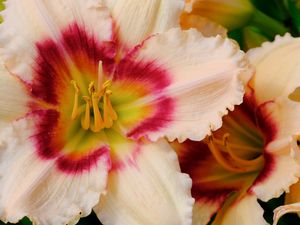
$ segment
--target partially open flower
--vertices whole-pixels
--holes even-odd
[[[236,104],[242,103],[243,83],[249,79],[251,72],[243,54],[232,41],[220,37],[205,38],[195,30],[183,31],[175,27],[179,26],[178,19],[184,3],[180,0],[145,0],[141,1],[131,0],[105,1],[110,10],[98,0],[9,0],[3,13],[4,22],[0,25],[0,55],[1,59],[0,86],[1,122],[5,123],[0,130],[0,218],[4,221],[15,222],[27,215],[35,224],[52,225],[74,224],[82,216],[89,214],[93,208],[104,224],[124,224],[135,225],[155,223],[159,225],[191,225],[193,199],[190,195],[191,181],[187,175],[180,173],[176,155],[162,137],[199,140],[209,132],[211,127],[217,128],[221,126],[221,117]]]
[[[194,209],[194,224],[207,224],[215,213],[216,216],[212,225],[231,225],[235,224],[244,225],[265,225],[266,223],[263,218],[263,211],[256,199],[267,201],[274,197],[278,197],[285,191],[289,191],[289,186],[297,182],[300,170],[299,163],[294,159],[299,150],[295,136],[300,134],[300,123],[297,119],[300,112],[300,105],[290,100],[289,95],[300,82],[298,58],[299,51],[292,51],[299,48],[300,40],[287,36],[278,39],[273,43],[265,43],[263,47],[252,50],[248,54],[250,60],[256,67],[256,74],[250,84],[243,103],[225,117],[222,127],[204,140],[200,142],[187,141],[181,144],[176,142],[172,144],[177,150],[182,171],[189,174],[193,180],[192,195],[196,201]],[[282,59],[282,55],[290,57]]]

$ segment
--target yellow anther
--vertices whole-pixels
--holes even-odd
[[[75,90],[74,101],[73,108],[71,116],[71,119],[74,120],[77,118],[78,114],[78,102],[79,94],[80,90],[78,85],[76,81],[72,80],[71,79],[71,84],[73,85]]]
[[[115,120],[117,120],[117,115],[112,106],[109,98],[109,94],[110,95],[113,93],[109,90],[108,89],[105,93],[103,100],[104,101],[103,105],[104,117],[104,123],[106,128],[108,128],[112,127],[114,119]]]
[[[108,88],[112,85],[110,80],[105,81],[102,85],[99,84],[103,81],[98,79],[98,86],[102,86],[99,90],[99,87],[95,90],[95,84],[93,81],[89,83],[88,90],[89,96],[83,96],[82,98],[85,102],[85,110],[84,115],[81,119],[81,124],[82,128],[86,130],[90,129],[94,132],[98,132],[104,128],[108,128],[112,127],[114,120],[117,120],[117,114],[113,108],[109,97],[113,92]],[[79,87],[75,81],[71,81],[74,87],[75,91],[75,97],[73,110],[72,115],[72,119],[76,119],[78,116],[78,109]],[[100,100],[103,104],[103,120],[100,109],[101,104],[99,104]],[[102,63],[100,60],[99,65],[99,74],[101,71]],[[92,113],[91,109],[92,107]],[[102,99],[103,96],[103,101]]]
[[[91,82],[90,83],[88,89],[89,94],[92,95],[95,91],[94,81],[93,81]]]
[[[89,129],[90,125],[90,112],[91,102],[90,97],[86,96],[83,96],[82,99],[86,102],[85,113],[85,114],[81,121],[82,128],[86,130]]]
[[[95,132],[99,132],[104,126],[100,111],[99,110],[98,101],[99,103],[99,95],[98,97],[97,93],[92,93],[92,102],[94,118],[94,126],[93,131]]]

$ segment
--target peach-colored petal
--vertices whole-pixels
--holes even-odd
[[[159,100],[161,95],[165,95],[173,99],[174,103],[174,112],[169,113],[167,120],[164,116],[158,117],[157,121],[163,120],[167,124],[161,129],[147,132],[146,134],[150,139],[155,140],[165,135],[171,140],[178,138],[182,141],[188,138],[195,140],[200,140],[212,130],[218,129],[221,125],[221,117],[236,105],[242,102],[244,91],[244,85],[252,74],[250,67],[242,52],[239,49],[231,40],[218,37],[205,38],[200,33],[195,30],[182,31],[178,29],[172,29],[165,33],[157,35],[145,41],[142,46],[133,53],[135,61],[140,62],[149,61],[153,61],[158,68],[163,68],[166,72],[170,80],[168,85],[164,89],[159,92],[155,93],[156,97],[145,98],[136,103],[150,104]]]
[[[296,88],[300,86],[300,78],[299,74],[300,70],[300,66],[298,62],[300,45],[300,38],[294,38],[287,34],[283,37],[277,36],[274,42],[265,42],[261,47],[250,50],[247,54],[251,63],[255,66],[256,70],[255,76],[252,84],[255,91],[256,97],[259,103],[272,100],[278,97],[288,97]]]

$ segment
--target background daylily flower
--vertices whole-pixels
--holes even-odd
[[[262,42],[273,39],[275,35],[280,34],[282,35],[291,30],[283,24],[289,24],[289,17],[286,16],[283,2],[275,0],[186,0],[186,10],[181,16],[181,25],[185,30],[192,27],[196,28],[207,36],[212,36],[217,34],[226,35],[228,29],[228,36],[237,40],[243,49],[247,50],[254,47],[260,46]]]
[[[128,0],[108,1],[88,0],[40,1],[8,0],[2,14],[4,21],[0,26],[0,55],[1,59],[0,86],[0,114],[3,125],[0,130],[0,217],[2,221],[16,222],[26,215],[35,223],[45,225],[75,224],[81,216],[89,214],[93,208],[97,215],[104,224],[153,224],[167,225],[172,224],[191,224],[193,199],[190,195],[191,179],[180,171],[176,155],[168,144],[160,138],[166,137],[170,140],[178,139],[182,141],[187,139],[200,140],[211,130],[221,127],[221,117],[242,100],[244,83],[248,81],[251,71],[244,55],[232,41],[219,37],[205,38],[195,30],[183,31],[177,28],[179,24],[178,18],[184,4],[182,0],[170,1],[147,0],[142,1]]]
[[[295,135],[294,139],[298,142],[294,143],[295,147],[295,151],[292,152],[294,157],[298,163],[300,162],[298,144],[299,146],[299,134],[300,125],[298,119],[300,110],[299,97],[299,92],[300,82],[298,56],[300,53],[299,49],[300,45],[300,38],[292,38],[288,35],[282,37],[278,37],[274,43],[268,43],[263,46],[261,57],[257,60],[263,60],[265,63],[260,63],[258,69],[269,75],[265,78],[256,82],[262,84],[257,86],[261,91],[264,89],[266,98],[278,95],[285,96],[277,99],[278,107],[276,107],[273,114],[277,115],[282,114],[282,117],[285,121],[284,127],[282,127],[285,133],[289,132]],[[289,212],[300,212],[299,201],[300,203],[299,194],[299,181],[290,187],[289,193],[286,194],[286,205],[280,207],[275,210],[274,220],[274,224],[276,224],[281,216]],[[276,90],[270,88],[265,84],[269,84],[276,87]],[[272,65],[267,71],[267,64]],[[287,58],[282,58],[283,54]],[[253,52],[255,58],[255,52]]]
[[[295,39],[288,35],[282,37],[278,37],[274,43],[266,43],[260,48],[251,50],[248,54],[250,61],[256,67],[256,72],[247,92],[243,103],[225,117],[222,127],[204,140],[200,142],[187,141],[181,144],[174,142],[173,146],[177,151],[182,171],[189,174],[193,180],[192,195],[196,201],[193,213],[193,224],[207,224],[216,212],[216,216],[212,225],[234,225],[267,224],[263,217],[263,211],[256,199],[266,201],[279,196],[284,192],[289,190],[289,186],[297,182],[300,174],[299,164],[294,158],[299,152],[295,135],[299,135],[300,125],[297,119],[300,111],[300,106],[289,99],[290,94],[299,84],[299,74],[297,61],[299,52],[291,51],[300,45],[299,39]],[[289,55],[285,60],[281,57]]]

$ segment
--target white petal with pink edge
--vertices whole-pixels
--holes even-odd
[[[85,27],[88,31],[93,33],[100,41],[111,41],[113,37],[112,26],[112,20],[108,9],[102,5],[100,0],[55,0],[51,1],[19,0],[11,0],[5,2],[6,6],[5,10],[1,12],[4,21],[0,26],[0,50],[3,54],[5,64],[10,72],[19,76],[26,80],[30,80],[32,76],[32,67],[36,54],[36,43],[46,38],[59,39],[62,29],[75,22]]]
[[[299,165],[296,161],[293,156],[293,151],[299,151],[298,147],[293,143],[295,139],[291,137],[283,139],[275,140],[271,142],[266,146],[265,150],[265,154],[267,154],[271,165],[267,167],[269,171],[265,171],[267,176],[262,180],[257,182],[252,186],[251,191],[260,199],[264,201],[268,201],[273,198],[279,197],[283,192],[289,192],[289,187],[293,184],[297,182],[300,175],[300,169]]]
[[[185,174],[180,173],[177,156],[170,147],[168,143],[164,141],[160,141],[156,143],[148,143],[140,144],[140,150],[133,160],[125,161],[123,166],[110,172],[107,195],[100,199],[100,203],[94,210],[103,223],[109,225],[145,225],[154,223],[158,225],[188,225],[192,223],[192,209],[194,200],[191,196],[190,190],[191,186],[191,179]],[[118,152],[123,152],[120,148]]]
[[[156,140],[163,136],[167,136],[169,140],[179,139],[179,141],[183,141],[188,138],[194,140],[201,140],[213,130],[219,129],[222,123],[221,117],[228,113],[228,109],[232,110],[234,106],[242,102],[244,91],[244,85],[248,81],[252,74],[252,70],[243,54],[236,45],[229,39],[220,38],[220,36],[207,38],[203,36],[195,30],[182,31],[179,29],[172,29],[167,32],[155,36],[145,41],[136,54],[136,61],[153,61],[160,67],[165,69],[168,73],[171,81],[169,86],[165,88],[162,92],[157,94],[157,98],[144,99],[144,104],[151,104],[159,99],[159,95],[163,94],[174,99],[175,103],[174,111],[168,125],[160,130],[152,132],[151,131],[146,135],[152,140]],[[161,120],[165,119],[162,113]]]
[[[0,182],[0,217],[2,221],[15,223],[26,215],[36,224],[47,225],[57,225],[74,224],[78,221],[80,217],[88,215],[91,211],[92,207],[97,204],[101,193],[105,192],[107,179],[107,175],[110,165],[109,160],[105,157],[99,160],[97,166],[86,173],[76,174],[66,174],[57,169],[52,160],[42,160],[36,153],[33,145],[30,141],[30,135],[31,125],[29,120],[23,119],[11,124],[1,130],[1,136],[0,171],[1,175]]]
[[[256,72],[255,77],[253,82],[253,86],[258,103],[263,103],[261,102],[272,100],[280,96],[287,96],[294,91],[295,88],[300,86],[300,78],[299,74],[300,70],[300,66],[298,62],[300,55],[300,38],[294,38],[287,34],[283,37],[277,36],[274,42],[268,42],[264,43],[261,47],[250,50],[247,54],[251,63],[256,67]]]
[[[110,0],[103,0],[110,8],[112,12],[113,17],[116,22],[117,29],[120,40],[123,45],[125,45],[125,48],[129,49],[141,42],[148,37],[153,34],[160,33],[164,32],[171,28],[179,27],[179,17],[184,6],[184,0],[118,0],[114,1]]]

